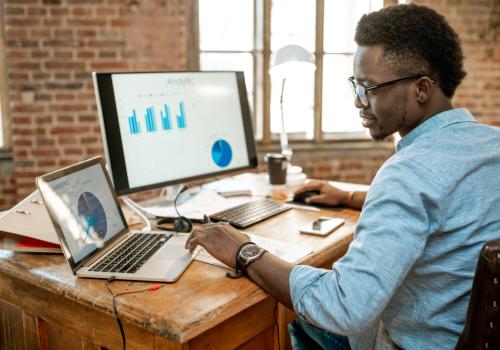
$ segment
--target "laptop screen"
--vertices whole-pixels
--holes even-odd
[[[45,176],[38,179],[38,185],[46,205],[50,213],[60,237],[64,252],[67,258],[72,260],[70,264],[77,264],[103,246],[111,239],[127,228],[126,224],[111,189],[102,164],[97,158],[90,162],[87,161]],[[82,168],[81,164],[89,164]]]

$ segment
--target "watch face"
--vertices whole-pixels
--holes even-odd
[[[241,257],[246,260],[256,256],[260,253],[261,249],[260,247],[254,244],[250,244],[248,245],[244,246],[240,253]]]

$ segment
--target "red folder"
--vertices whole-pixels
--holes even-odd
[[[49,253],[63,253],[59,245],[52,243],[27,237],[17,243],[14,248],[14,251],[21,252]]]

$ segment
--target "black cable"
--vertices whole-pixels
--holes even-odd
[[[122,350],[126,350],[126,338],[121,318],[116,305],[116,298],[120,296],[128,294],[132,294],[144,292],[158,290],[161,286],[157,285],[144,289],[140,290],[123,292],[114,294],[109,285],[109,283],[116,279],[115,277],[111,277],[105,281],[105,285],[112,296],[112,303],[114,315],[120,330],[121,335],[122,339]]]
[[[178,199],[182,193],[186,191],[188,188],[187,186],[183,186],[183,187],[178,193],[175,198],[173,203],[175,211],[176,211],[178,217],[182,217],[181,216],[179,212],[177,207],[177,203]]]
[[[278,322],[277,317],[278,302],[276,302],[273,313],[274,317],[274,318],[276,329],[278,341],[278,350],[280,350],[280,334]]]

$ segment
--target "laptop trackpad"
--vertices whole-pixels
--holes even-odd
[[[174,280],[177,279],[190,263],[192,259],[192,255],[184,247],[187,236],[178,236],[176,235],[169,240],[138,272],[143,273],[152,274],[162,278]]]

